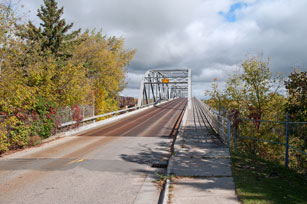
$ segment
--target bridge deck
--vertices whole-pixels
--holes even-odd
[[[171,139],[168,137],[187,100],[182,98],[171,101],[149,109],[107,125],[89,131],[77,136],[67,137],[33,148],[0,158],[0,203],[33,203],[106,203],[157,203],[159,198],[160,190],[154,182],[156,173],[162,169],[155,169],[151,167],[153,161],[164,159],[170,155],[170,149]]]
[[[230,164],[230,157],[228,148],[219,141],[214,135],[203,115],[201,109],[202,107],[196,99],[193,99],[192,107],[193,108],[187,111],[187,118],[183,128],[184,128],[183,134],[179,135],[175,145],[175,150],[176,154],[173,158],[173,164],[170,172],[174,174],[180,178],[175,180],[174,183],[172,203],[225,203],[239,203],[236,197]]]

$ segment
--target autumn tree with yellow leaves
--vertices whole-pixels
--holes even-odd
[[[72,60],[77,64],[81,64],[86,73],[86,78],[89,80],[92,94],[95,99],[96,114],[100,114],[113,111],[118,108],[117,99],[118,93],[122,91],[126,84],[125,81],[125,77],[127,69],[126,67],[134,56],[135,50],[128,50],[124,49],[124,39],[113,37],[108,38],[95,30],[91,32],[87,31],[81,35],[82,42],[74,51]]]
[[[44,4],[38,11],[38,16],[42,21],[39,27],[34,26],[30,21],[26,24],[21,23],[15,16],[9,4],[1,3],[0,8],[0,95],[0,153],[12,149],[21,148],[39,143],[41,139],[49,137],[56,128],[56,112],[64,107],[68,107],[91,104],[95,100],[96,114],[112,111],[118,109],[116,98],[118,94],[125,86],[125,78],[127,66],[134,56],[135,51],[124,49],[124,39],[120,38],[103,36],[101,32],[87,31],[83,33],[79,30],[71,31],[73,23],[69,24],[62,18],[63,8],[58,8],[56,0],[44,0]]]

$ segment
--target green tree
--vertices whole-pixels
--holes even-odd
[[[220,92],[219,87],[218,80],[219,79],[215,78],[214,77],[213,82],[211,85],[211,90],[207,90],[205,93],[205,96],[209,96],[210,98],[211,99],[207,100],[207,104],[212,107],[216,109],[220,108],[219,107],[219,100],[221,96],[223,96],[224,95]]]
[[[282,82],[279,77],[274,77],[270,71],[269,60],[265,61],[261,57],[258,56],[254,57],[250,57],[243,61],[240,68],[231,75],[226,82],[225,88],[220,95],[222,106],[228,110],[229,114],[236,113],[239,111],[241,118],[249,118],[253,120],[241,120],[237,130],[238,135],[248,136],[263,139],[275,140],[279,141],[283,134],[282,127],[278,126],[280,124],[270,123],[263,123],[254,120],[284,120],[285,118],[284,107],[285,101],[285,97],[277,93],[280,87]],[[274,153],[282,151],[277,145],[267,148],[266,144],[260,143],[250,140],[239,140],[241,150],[254,154],[260,155],[266,158],[274,158],[278,160]],[[212,96],[216,95],[216,90],[214,89],[211,91],[213,92]]]
[[[286,106],[287,111],[290,115],[291,121],[303,122],[307,122],[307,71],[302,71],[296,70],[291,73],[287,80],[285,82],[285,86],[288,92],[288,96]],[[307,124],[291,124],[290,128],[295,131],[291,131],[290,140],[291,144],[306,152],[307,146],[307,134],[306,136],[307,128]],[[303,169],[307,174],[307,160],[306,156],[301,154],[302,153],[295,152],[296,161]]]
[[[249,104],[248,103],[250,110],[255,112],[257,118],[259,121],[262,117],[265,104],[269,101],[269,92],[273,85],[270,80],[271,76],[272,76],[268,65],[269,61],[266,62],[253,57],[246,60],[242,65],[243,69],[243,73],[241,77],[245,85],[244,94]]]
[[[80,33],[80,29],[69,33],[68,32],[72,27],[74,23],[66,24],[65,19],[60,18],[63,14],[64,7],[58,8],[56,0],[44,0],[44,4],[38,10],[37,16],[41,19],[42,23],[40,23],[40,27],[37,28],[30,20],[26,31],[19,33],[21,37],[30,41],[31,42],[39,42],[41,46],[41,50],[44,51],[48,50],[57,56],[68,56],[71,54],[66,50],[72,48],[73,44],[77,42],[76,39]]]
[[[228,103],[227,105],[229,109],[236,109],[240,111],[243,116],[248,117],[254,118],[259,120],[264,118],[266,119],[277,120],[279,115],[280,110],[284,110],[279,106],[274,109],[276,110],[271,110],[272,106],[268,104],[273,103],[275,97],[279,97],[278,90],[280,89],[282,82],[281,78],[279,76],[275,77],[271,73],[269,65],[269,60],[265,61],[260,57],[250,57],[245,60],[242,64],[242,72],[239,70],[236,72],[227,80],[225,94],[228,99]],[[277,114],[271,114],[275,112]]]
[[[15,44],[15,39],[14,41],[13,36],[15,31],[15,27],[14,24],[16,23],[16,19],[13,13],[11,8],[6,5],[5,3],[1,2],[0,5],[0,78],[3,65],[3,61],[7,58],[8,54],[7,53],[9,50],[10,46],[15,46],[12,44]]]
[[[246,107],[246,101],[248,101],[244,99],[245,92],[244,89],[244,84],[241,75],[240,70],[236,70],[233,74],[234,75],[230,76],[226,82],[226,86],[225,93],[227,100],[224,101],[225,106],[230,110],[239,110],[242,112]]]
[[[291,115],[293,120],[298,121],[307,121],[307,71],[304,72],[296,70],[297,71],[292,72],[289,77],[285,82],[285,86],[288,92],[288,95],[287,110]]]

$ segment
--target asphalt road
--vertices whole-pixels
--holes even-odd
[[[158,186],[152,182],[156,177],[155,173],[160,170],[151,167],[152,162],[164,160],[168,157],[170,146],[170,134],[187,100],[183,99],[177,99],[146,110],[142,112],[92,130],[76,136],[67,137],[50,142],[38,147],[32,148],[0,158],[0,203],[6,204],[29,203],[33,204],[40,203],[137,203],[157,203],[159,198],[160,190]]]

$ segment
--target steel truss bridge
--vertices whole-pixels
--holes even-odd
[[[190,108],[192,94],[191,87],[191,69],[172,69],[170,70],[148,70],[145,74],[143,78],[141,83],[140,92],[138,100],[138,107],[149,104],[154,103],[154,104],[171,99],[178,98],[188,98],[188,108]]]
[[[62,122],[55,140],[50,140],[45,144],[23,151],[17,152],[0,159],[0,203],[12,204],[19,203],[86,203],[90,200],[98,200],[103,203],[148,203],[148,199],[153,203],[158,203],[161,197],[168,198],[169,196],[163,194],[153,181],[160,178],[152,176],[159,174],[161,168],[167,168],[168,159],[173,155],[170,151],[173,147],[177,133],[185,134],[185,142],[190,138],[195,142],[195,133],[197,133],[197,141],[201,141],[199,146],[194,144],[193,148],[208,147],[204,142],[212,139],[210,132],[206,132],[210,126],[219,128],[218,132],[228,133],[215,117],[206,117],[206,113],[210,113],[202,102],[191,98],[191,69],[176,69],[174,70],[150,70],[146,72],[141,84],[138,106],[105,114],[87,117],[80,121],[72,121]],[[194,165],[190,169],[206,173],[211,165],[199,165],[207,169],[202,169],[197,166],[203,159],[199,162],[184,161],[179,163],[184,165],[188,163]],[[189,150],[182,159],[193,158],[188,154],[195,152],[210,152],[199,149]],[[216,165],[212,165],[211,171],[216,173]],[[219,140],[215,139],[214,145],[208,145],[214,148]],[[187,102],[189,114],[185,114]],[[118,196],[118,192],[126,192],[122,196]],[[68,116],[75,114],[69,111]],[[221,149],[216,152],[220,155]],[[209,124],[213,120],[213,125]],[[55,197],[55,193],[59,192]]]

